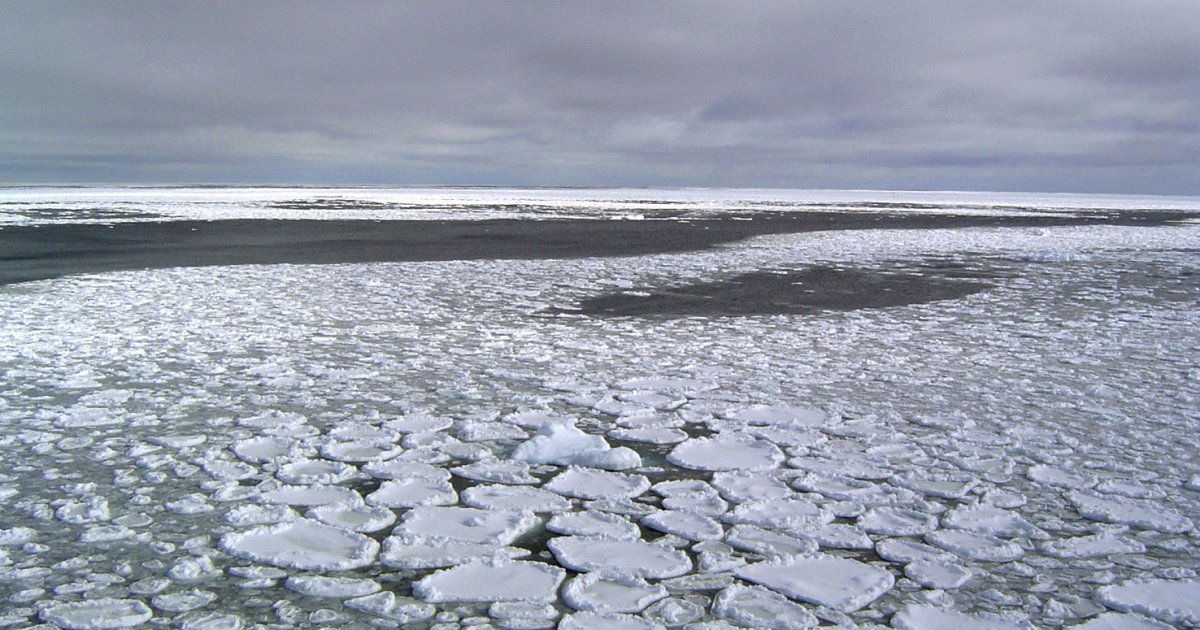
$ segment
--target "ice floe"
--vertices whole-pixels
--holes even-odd
[[[98,630],[110,628],[124,628],[137,626],[149,621],[153,616],[151,609],[144,603],[139,600],[103,598],[78,602],[53,604],[43,608],[39,614],[41,620],[59,627],[74,630]]]
[[[641,458],[636,452],[626,447],[612,448],[602,436],[586,434],[570,422],[545,422],[538,430],[534,437],[518,445],[510,456],[515,459],[532,463],[591,467],[612,470],[623,470],[641,466]]]
[[[563,589],[562,596],[565,603],[576,610],[586,610],[604,613],[639,613],[652,603],[667,597],[668,591],[661,585],[651,585],[640,578],[620,575],[608,576],[598,572],[584,574],[569,580]]]
[[[690,439],[679,444],[668,454],[668,461],[686,469],[713,471],[729,471],[734,470],[757,471],[768,470],[778,467],[785,459],[783,452],[771,442],[742,435],[722,436],[714,438],[698,438]]]
[[[719,592],[712,606],[713,613],[719,618],[727,619],[741,627],[766,628],[785,630],[812,628],[818,625],[818,619],[805,607],[789,600],[776,592],[756,586],[732,585]]]
[[[1097,600],[1104,605],[1119,611],[1142,614],[1167,623],[1194,626],[1200,624],[1200,581],[1192,580],[1135,580],[1100,588],[1097,592]]]
[[[649,489],[650,483],[645,476],[639,475],[595,470],[573,466],[551,479],[544,487],[549,490],[570,497],[585,499],[608,499],[631,498],[641,495]]]
[[[371,505],[390,508],[407,508],[431,505],[452,505],[458,503],[458,494],[448,481],[417,478],[407,478],[405,479],[394,479],[383,482],[378,489],[365,497],[365,501]]]
[[[550,602],[556,600],[558,588],[567,573],[561,568],[544,563],[517,561],[494,561],[469,563],[436,572],[416,582],[412,587],[415,595],[429,602]]]
[[[1033,626],[1026,621],[1008,619],[1001,616],[977,613],[973,614],[959,612],[921,604],[910,604],[895,614],[892,619],[892,627],[904,630],[1033,630]]]
[[[889,590],[894,583],[894,577],[888,572],[877,567],[853,560],[824,554],[800,556],[757,563],[736,570],[734,575],[784,594],[790,598],[845,612],[855,611],[866,606]]]
[[[692,569],[692,561],[682,552],[637,540],[615,540],[565,536],[551,539],[548,545],[556,560],[565,567],[580,572],[600,571],[607,574],[622,575],[652,579],[661,579],[683,575]]]
[[[1083,517],[1102,522],[1126,525],[1136,528],[1154,530],[1171,533],[1181,533],[1190,530],[1193,526],[1191,519],[1159,503],[1116,496],[1104,495],[1083,491],[1072,491],[1068,498]]]
[[[220,541],[220,548],[231,555],[280,567],[318,571],[345,570],[367,566],[374,562],[379,549],[377,542],[360,534],[307,519],[297,519],[292,521],[224,535]]]

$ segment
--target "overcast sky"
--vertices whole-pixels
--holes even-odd
[[[488,184],[503,185],[653,185],[998,190],[1200,194],[1200,5],[1197,0],[862,2],[649,2],[109,2],[0,0],[0,182]]]

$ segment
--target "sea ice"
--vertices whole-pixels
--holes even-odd
[[[1142,614],[1170,624],[1193,626],[1200,624],[1200,581],[1192,580],[1135,580],[1100,588],[1095,596],[1099,603],[1119,611]]]
[[[889,590],[894,585],[894,578],[889,572],[858,561],[822,554],[810,556],[799,556],[757,563],[735,570],[735,576],[761,585],[781,593],[790,598],[832,608],[844,612],[851,612],[864,607]]]
[[[437,536],[423,536],[399,533],[394,533],[384,540],[380,558],[381,562],[386,566],[404,569],[428,569],[448,567],[471,562],[493,559],[514,559],[529,556],[529,551],[520,548],[490,543],[470,542]]]
[[[581,611],[565,616],[558,625],[558,630],[663,630],[663,626],[642,617],[620,613],[601,613],[589,611]]]
[[[363,612],[403,624],[410,624],[426,620],[436,615],[436,606],[408,597],[399,597],[390,591],[383,591],[369,595],[346,600],[342,604],[347,608]]]
[[[934,606],[919,604],[910,604],[895,614],[892,619],[892,627],[902,630],[1033,630],[1033,626],[1027,622],[1014,620],[994,615],[980,614],[970,614],[949,610],[940,609]]]
[[[747,586],[736,584],[723,589],[716,597],[712,607],[712,613],[721,619],[727,619],[741,627],[760,628],[776,630],[799,630],[816,627],[819,623],[816,617],[805,607],[789,600],[776,592],[757,586]]]
[[[375,461],[364,464],[361,469],[364,473],[379,479],[392,479],[415,478],[434,480],[450,480],[451,474],[447,469],[420,462],[405,461],[397,459],[391,459],[384,461]]]
[[[304,459],[287,463],[279,467],[275,474],[276,478],[285,483],[299,485],[322,484],[336,484],[351,478],[357,474],[357,469],[342,462],[323,460]]]
[[[450,428],[453,424],[453,420],[449,418],[424,415],[413,415],[383,423],[385,428],[402,433],[421,433],[441,431]]]
[[[494,484],[475,486],[464,490],[462,494],[462,502],[470,507],[492,510],[525,510],[536,513],[561,512],[571,509],[572,505],[570,501],[557,494],[538,488]]]
[[[284,586],[288,589],[307,596],[331,598],[349,598],[366,596],[379,591],[381,587],[379,583],[370,579],[339,577],[331,577],[315,575],[295,575],[287,578]]]
[[[294,521],[260,527],[243,532],[225,534],[220,540],[219,546],[224,551],[238,557],[276,566],[305,570],[324,571],[344,570],[368,566],[374,561],[379,549],[377,542],[363,535],[307,519],[298,519]]]
[[[641,537],[638,525],[619,515],[591,510],[554,515],[546,525],[546,529],[552,532],[566,535],[592,537],[619,540],[637,540]]]
[[[529,466],[525,461],[492,459],[488,459],[467,465],[452,468],[451,472],[457,476],[476,481],[514,485],[532,485],[540,483],[539,479],[530,474]]]
[[[343,462],[358,463],[389,459],[400,454],[403,450],[394,444],[378,440],[361,440],[359,441],[335,441],[324,444],[320,450],[321,455],[327,459]]]
[[[400,524],[393,530],[393,534],[409,534],[417,536],[443,537],[469,543],[504,545],[510,544],[534,528],[540,521],[532,512],[488,510],[460,507],[434,507],[420,506],[412,509],[405,513]]]
[[[773,529],[813,528],[832,522],[835,518],[829,511],[806,499],[800,498],[748,502],[740,504],[722,518],[731,524],[748,524]]]
[[[904,574],[910,579],[927,588],[936,589],[955,589],[961,587],[974,575],[970,570],[955,563],[938,560],[918,560],[908,563],[904,568]]]
[[[857,519],[857,525],[865,532],[890,536],[917,536],[925,534],[937,529],[938,525],[936,517],[922,512],[896,507],[876,507],[869,510]]]
[[[718,472],[713,475],[712,484],[726,500],[736,502],[757,501],[779,499],[789,497],[795,494],[786,484],[775,478],[764,474],[743,472]]]
[[[1049,534],[1028,522],[1020,515],[1012,511],[986,505],[963,505],[955,508],[943,516],[943,522],[946,527],[1003,537],[1016,537],[1020,536],[1040,540],[1049,539]]]
[[[570,422],[545,422],[538,430],[534,437],[518,445],[511,455],[513,459],[533,463],[591,467],[612,470],[622,470],[641,466],[641,458],[637,453],[626,447],[612,448],[602,436],[586,434]]]
[[[42,609],[39,615],[41,620],[59,627],[74,630],[96,630],[133,627],[149,621],[153,615],[151,609],[139,600],[102,598],[69,603],[54,603]]]
[[[1080,472],[1043,464],[1038,464],[1030,467],[1027,472],[1027,477],[1036,482],[1059,487],[1074,489],[1087,489],[1095,486],[1099,481],[1095,476]]]
[[[1068,497],[1082,516],[1089,519],[1103,522],[1126,525],[1141,529],[1155,530],[1170,533],[1184,533],[1194,526],[1189,518],[1159,503],[1116,496],[1098,494],[1086,491],[1072,491]]]
[[[295,441],[284,437],[268,436],[262,436],[238,441],[232,445],[231,449],[237,457],[248,463],[254,464],[268,462],[283,458],[289,458],[299,454],[299,448]]]
[[[1076,626],[1076,630],[1172,630],[1172,627],[1141,615],[1108,612],[1097,616],[1083,624]]]
[[[1046,554],[1057,558],[1074,559],[1102,557],[1116,554],[1141,553],[1146,551],[1145,545],[1134,539],[1122,536],[1116,532],[1104,532],[1098,534],[1053,540],[1042,543],[1041,548]]]
[[[805,538],[799,538],[749,525],[736,525],[728,531],[725,541],[732,547],[766,556],[775,558],[799,555],[808,555],[817,551],[819,546],[815,541]]]
[[[666,589],[660,585],[650,585],[640,578],[625,576],[606,576],[601,573],[587,573],[574,578],[567,583],[563,590],[562,596],[565,603],[576,610],[587,610],[605,613],[633,613],[640,612],[651,604],[666,597],[668,593]]]
[[[950,473],[921,473],[914,472],[893,476],[890,481],[894,485],[926,495],[946,499],[959,500],[979,484],[979,480],[975,477],[970,475]]]
[[[830,415],[818,409],[780,405],[756,405],[728,414],[727,418],[740,421],[753,425],[777,425],[797,427],[819,427],[830,423]]]
[[[651,486],[646,476],[597,470],[572,466],[549,481],[543,488],[570,497],[586,499],[607,499],[632,498],[643,494]]]
[[[396,518],[395,512],[388,508],[353,504],[333,504],[314,507],[307,512],[306,516],[321,522],[357,532],[368,533],[379,531],[393,524]]]
[[[458,503],[458,494],[448,481],[417,478],[385,480],[378,489],[365,497],[365,501],[371,505],[390,508],[409,508],[418,506],[441,505],[452,505]]]
[[[641,521],[643,525],[662,532],[676,535],[691,541],[718,540],[724,536],[724,530],[720,524],[707,516],[694,512],[682,510],[664,510],[644,517]]]
[[[339,504],[343,503],[356,504],[362,503],[363,499],[357,492],[348,488],[329,485],[294,486],[288,485],[262,493],[258,498],[263,502],[307,507],[331,504]]]
[[[926,535],[925,540],[935,546],[973,560],[996,562],[1009,562],[1024,556],[1024,549],[1014,541],[1006,541],[997,537],[986,534],[980,534],[963,530],[940,530]]]
[[[720,436],[713,438],[693,438],[680,443],[666,457],[671,463],[687,469],[707,471],[730,471],[734,470],[761,471],[776,468],[784,461],[785,457],[778,447],[767,441],[738,434]]]
[[[426,601],[437,603],[444,602],[553,602],[557,597],[557,589],[567,573],[562,569],[545,563],[518,561],[491,561],[465,564],[436,572],[420,580],[413,585],[413,593]]]
[[[606,575],[620,575],[654,579],[661,579],[682,575],[692,570],[692,562],[684,552],[636,540],[610,540],[569,536],[550,539],[548,545],[559,564],[577,572],[603,571]]]

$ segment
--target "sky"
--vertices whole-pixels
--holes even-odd
[[[419,185],[676,186],[1026,191],[1200,195],[1200,7],[1195,0],[808,2],[804,1],[372,2],[105,2],[0,0],[0,183],[231,183]]]

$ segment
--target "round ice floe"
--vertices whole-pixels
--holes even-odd
[[[1042,551],[1048,555],[1059,558],[1078,559],[1101,557],[1118,554],[1143,553],[1147,550],[1145,545],[1138,541],[1115,532],[1106,532],[1098,534],[1055,540],[1047,542],[1042,545]]]
[[[860,528],[869,533],[879,534],[889,536],[916,536],[925,534],[937,529],[937,520],[934,516],[912,510],[894,507],[877,507],[869,510],[857,519],[857,523]]]
[[[87,528],[80,536],[80,542],[88,543],[107,542],[129,538],[134,536],[136,532],[129,528],[117,525],[98,525]]]
[[[276,478],[285,483],[301,485],[318,484],[335,484],[347,480],[357,474],[357,469],[344,463],[325,460],[304,459],[281,465],[275,474]]]
[[[273,503],[297,506],[314,506],[341,503],[358,504],[362,502],[362,497],[356,492],[350,489],[338,486],[321,485],[285,486],[260,494],[259,500],[266,503]]]
[[[307,512],[305,516],[327,524],[358,532],[367,533],[379,531],[389,526],[395,522],[396,516],[393,510],[383,507],[349,504],[332,504],[314,507]]]
[[[597,470],[586,468],[572,467],[553,478],[544,487],[549,490],[565,496],[586,499],[605,499],[632,498],[642,494],[651,487],[648,479],[643,475],[628,474]]]
[[[307,519],[298,519],[291,522],[257,528],[244,532],[226,534],[221,539],[219,545],[222,550],[234,556],[280,567],[320,571],[343,570],[368,566],[374,561],[379,549],[379,543],[363,535]]]
[[[810,473],[794,480],[792,484],[795,489],[805,492],[813,492],[838,501],[860,501],[864,503],[877,502],[887,499],[883,487],[874,483],[848,477],[839,477],[826,474]]]
[[[358,463],[390,459],[402,453],[402,448],[389,442],[377,441],[336,441],[327,443],[321,446],[320,452],[323,457],[341,462],[347,462]]]
[[[688,438],[688,434],[680,429],[667,427],[640,427],[636,428],[626,428],[614,429],[608,433],[609,438],[630,442],[636,442],[660,445],[673,444],[684,441]]]
[[[217,599],[217,594],[210,591],[198,589],[184,591],[165,593],[156,596],[150,601],[153,608],[166,612],[178,613],[193,610],[207,605]]]
[[[414,415],[403,418],[386,422],[383,427],[402,433],[420,433],[438,431],[446,429],[452,426],[453,422],[450,418],[429,416],[425,415]]]
[[[1102,604],[1119,611],[1143,614],[1171,624],[1193,626],[1200,624],[1200,581],[1192,580],[1137,580],[1103,587],[1097,592],[1096,599]]]
[[[262,436],[244,440],[237,442],[230,447],[236,456],[247,463],[261,463],[295,455],[297,448],[295,441],[287,438],[271,436]]]
[[[773,443],[742,435],[732,435],[713,438],[700,438],[690,439],[677,445],[666,458],[675,465],[692,470],[715,471],[743,470],[758,471],[776,468],[785,460],[784,454]]]
[[[402,624],[410,624],[426,620],[434,616],[437,611],[435,606],[410,597],[399,597],[390,591],[383,591],[366,596],[345,600],[342,604],[347,608],[363,612],[395,622]]]
[[[994,615],[982,614],[970,614],[949,610],[944,610],[933,606],[921,604],[910,604],[893,616],[892,627],[903,630],[1030,630],[1034,627],[1027,621],[1010,619]]]
[[[974,574],[968,569],[953,562],[934,560],[919,560],[907,564],[904,569],[906,577],[927,588],[936,589],[952,589],[959,588],[969,580]]]
[[[423,600],[436,603],[447,602],[494,602],[509,601],[532,602],[551,602],[557,599],[557,590],[565,575],[565,571],[561,568],[538,562],[510,561],[493,561],[467,564],[436,572],[413,584],[413,593]]]
[[[664,510],[644,517],[641,521],[643,525],[655,530],[679,536],[690,541],[718,540],[724,536],[724,530],[720,524],[711,518],[695,512],[680,510]]]
[[[641,465],[641,459],[636,452],[624,447],[612,448],[603,437],[585,433],[569,422],[557,423],[546,423],[541,426],[534,437],[518,445],[511,455],[513,459],[532,463],[581,466],[614,470],[633,468]]]
[[[952,510],[943,517],[943,522],[946,527],[1003,537],[1015,537],[1020,536],[1042,540],[1050,538],[1046,532],[1030,523],[1015,512],[987,505],[963,505]]]
[[[303,575],[303,576],[289,576],[284,585],[288,589],[307,596],[334,598],[348,598],[365,596],[379,591],[381,587],[378,582],[368,579]]]
[[[248,464],[241,461],[232,461],[221,459],[208,459],[200,463],[202,468],[208,474],[215,479],[225,481],[238,481],[249,478],[259,473],[258,469]]]
[[[935,546],[973,560],[996,562],[1007,562],[1015,560],[1023,556],[1025,552],[1020,545],[1015,542],[1005,540],[986,534],[979,534],[963,530],[940,530],[926,535],[924,540]]]
[[[783,482],[775,478],[763,474],[743,472],[717,472],[713,476],[712,484],[726,500],[738,502],[779,499],[792,496],[794,492]]]
[[[781,405],[755,405],[727,415],[729,419],[741,421],[749,424],[815,427],[827,424],[830,420],[829,414],[818,409]]]
[[[582,611],[565,616],[557,626],[558,630],[663,630],[663,626],[639,616],[621,613],[601,613],[590,611]]]
[[[133,627],[149,621],[153,615],[151,609],[144,603],[137,600],[107,598],[68,603],[52,604],[42,609],[38,615],[41,620],[59,627],[74,630],[95,630]]]
[[[180,616],[176,621],[180,630],[240,630],[246,625],[238,615],[213,612],[202,612],[198,611]]]
[[[496,559],[514,559],[528,556],[530,552],[524,549],[490,543],[476,543],[435,536],[421,536],[395,533],[384,541],[380,557],[382,563],[390,567],[405,569],[433,569],[460,565],[465,563]]]
[[[572,505],[570,501],[557,494],[542,489],[522,486],[494,485],[481,485],[466,489],[462,494],[462,502],[470,507],[493,510],[525,510],[538,513],[551,512],[560,512],[570,509]]]
[[[868,481],[879,481],[887,479],[893,475],[890,471],[886,468],[847,458],[817,458],[805,456],[803,457],[794,457],[788,460],[788,466],[794,469],[831,476],[846,477]]]
[[[399,437],[398,432],[387,428],[358,423],[347,423],[332,428],[328,433],[329,437],[338,440],[348,442],[358,442],[362,441],[375,442],[395,442]]]
[[[729,523],[755,525],[771,529],[810,528],[826,524],[834,520],[834,514],[812,502],[801,498],[790,498],[777,500],[749,502],[739,505],[723,517]]]
[[[451,472],[456,476],[476,481],[514,485],[533,485],[539,483],[538,479],[530,474],[529,465],[523,461],[491,459],[472,463],[468,465],[452,468]]]
[[[562,596],[565,603],[575,610],[587,610],[599,612],[635,613],[640,612],[654,602],[667,597],[668,591],[660,585],[650,585],[640,578],[625,576],[608,577],[598,573],[587,573],[574,578],[567,583],[563,590]]]
[[[1138,499],[1160,499],[1166,497],[1166,492],[1158,486],[1138,483],[1129,480],[1113,479],[1106,479],[1098,484],[1094,489],[1098,492],[1109,494],[1115,494]]]
[[[854,560],[821,554],[805,557],[795,557],[758,563],[735,570],[736,577],[756,583],[781,593],[792,599],[803,601],[845,612],[852,612],[867,605],[889,590],[894,584],[894,577],[886,571]]]
[[[458,494],[447,480],[413,479],[397,479],[385,481],[380,487],[365,498],[366,502],[371,505],[393,508],[406,508],[424,505],[452,505],[458,502]]]
[[[410,509],[392,533],[443,537],[464,542],[508,545],[531,530],[540,521],[532,512],[483,510],[473,508],[453,507],[422,507]]]
[[[270,524],[295,520],[299,515],[287,505],[240,505],[227,512],[224,519],[227,523],[240,526],[249,525]]]
[[[895,562],[906,563],[925,561],[949,562],[955,557],[941,549],[913,541],[897,539],[887,539],[876,544],[876,552],[880,557]]]
[[[546,529],[552,532],[567,535],[614,539],[619,540],[636,540],[640,538],[640,529],[636,524],[621,516],[592,510],[555,515],[546,525]]]
[[[307,423],[306,417],[297,413],[273,410],[254,416],[237,420],[238,426],[265,430],[284,431]]]
[[[1082,516],[1095,521],[1126,525],[1137,528],[1173,533],[1181,533],[1190,530],[1194,524],[1189,518],[1160,503],[1108,495],[1102,495],[1085,491],[1072,491],[1068,497]]]
[[[653,579],[662,579],[685,574],[693,569],[691,561],[684,552],[636,540],[609,540],[569,536],[550,539],[548,545],[559,564],[573,570],[581,572],[601,571],[608,575],[622,575]]]
[[[425,463],[393,459],[384,461],[375,461],[367,463],[362,466],[362,472],[379,479],[396,479],[417,478],[433,480],[448,480],[451,475],[447,469]]]
[[[836,523],[831,523],[820,526],[799,528],[791,531],[797,535],[802,535],[815,541],[821,548],[844,549],[873,549],[874,543],[862,530],[852,525]]]
[[[922,494],[935,497],[956,500],[963,498],[966,494],[979,484],[979,480],[971,475],[948,473],[921,473],[913,472],[891,477],[890,482],[895,485]]]
[[[1026,475],[1033,481],[1044,484],[1073,489],[1084,489],[1093,487],[1098,483],[1098,479],[1092,475],[1085,473],[1042,464],[1038,464],[1030,467]]]
[[[807,608],[789,600],[779,594],[764,588],[756,586],[732,585],[722,590],[715,599],[712,610],[714,615],[721,619],[727,619],[741,627],[760,628],[775,628],[783,630],[799,630],[816,627],[819,621]]]
[[[799,538],[749,525],[738,525],[731,528],[727,534],[725,541],[732,547],[769,557],[786,557],[796,555],[807,555],[817,551],[818,545],[814,540]]]

